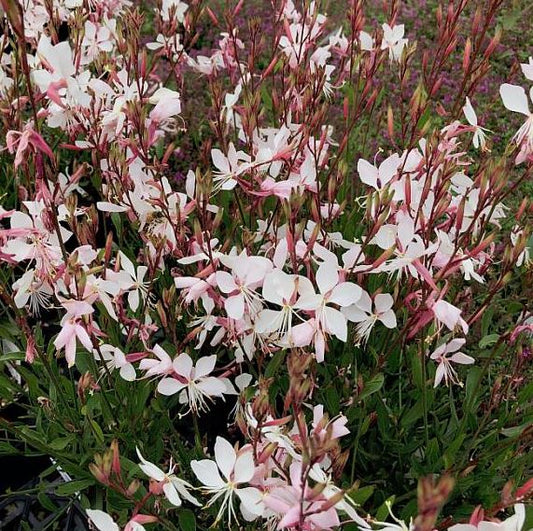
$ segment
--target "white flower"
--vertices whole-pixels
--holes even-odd
[[[94,525],[98,531],[120,531],[119,527],[113,520],[110,515],[100,510],[95,510],[87,509],[86,512],[90,520]]]
[[[131,363],[127,361],[125,354],[117,347],[108,344],[100,345],[100,352],[105,363],[110,370],[119,369],[119,373],[122,378],[127,381],[134,381],[136,378],[136,373],[135,369]],[[97,349],[94,349],[93,353],[96,360],[100,361],[100,356]]]
[[[402,162],[400,158],[396,153],[387,158],[380,164],[378,168],[374,165],[363,159],[359,159],[357,169],[361,181],[377,190],[381,190],[395,177]]]
[[[389,294],[379,294],[374,298],[373,309],[372,311],[372,300],[367,292],[363,290],[360,299],[354,304],[342,309],[342,311],[348,320],[358,323],[356,329],[359,337],[363,343],[367,340],[370,333],[377,320],[383,323],[387,328],[392,329],[397,326],[397,322],[396,317],[392,308],[394,301],[393,297]]]
[[[522,531],[525,521],[525,517],[526,517],[524,504],[517,504],[514,506],[515,514],[502,522],[493,522],[483,521],[478,523],[477,526],[472,524],[457,524],[449,528],[448,531]]]
[[[485,131],[489,131],[488,130],[478,125],[478,121],[477,116],[473,108],[469,98],[467,96],[465,105],[463,108],[463,112],[469,124],[475,128],[473,139],[473,144],[476,149],[480,148],[484,150],[486,146],[486,136]]]
[[[430,357],[439,364],[436,371],[434,387],[438,386],[444,377],[444,379],[447,386],[450,382],[459,384],[456,371],[452,368],[452,363],[467,364],[471,364],[475,362],[474,358],[457,351],[467,342],[464,338],[460,339],[455,339],[438,347],[431,355]],[[449,354],[453,354],[452,355],[448,357]]]
[[[173,361],[172,366],[176,376],[162,379],[159,383],[158,390],[161,394],[168,395],[172,395],[181,391],[180,398],[180,403],[188,403],[190,408],[193,412],[204,411],[207,409],[207,398],[223,396],[226,390],[226,386],[224,382],[216,377],[208,376],[213,370],[215,366],[217,357],[214,355],[200,358],[196,363],[194,368],[192,360],[188,354],[182,353]]]
[[[321,264],[316,273],[316,282],[319,289],[319,294],[311,293],[304,294],[295,305],[296,309],[308,310],[313,310],[322,330],[327,333],[334,335],[340,340],[345,342],[347,339],[347,325],[345,315],[337,309],[328,306],[328,304],[334,304],[341,307],[347,307],[357,302],[361,296],[363,290],[358,286],[350,282],[340,282],[337,266],[330,261],[326,261]]]
[[[217,437],[214,449],[215,461],[206,459],[198,461],[194,459],[191,463],[191,468],[198,479],[205,487],[206,492],[213,495],[207,504],[207,508],[222,497],[222,502],[216,518],[215,524],[219,522],[226,509],[229,523],[237,517],[233,505],[234,494],[238,497],[241,503],[241,509],[248,513],[247,517],[260,516],[264,509],[261,501],[262,495],[260,491],[253,487],[241,487],[241,485],[250,481],[255,474],[255,466],[251,447],[243,448],[237,453],[231,444],[221,437]]]
[[[224,305],[225,309],[229,317],[237,320],[242,318],[246,309],[253,317],[262,307],[259,296],[254,290],[262,284],[265,276],[272,268],[272,263],[266,258],[258,256],[248,256],[244,253],[233,259],[231,264],[232,274],[224,271],[218,271],[216,274],[217,285],[222,292],[231,296],[225,298]]]
[[[275,269],[265,277],[262,290],[263,299],[282,308],[278,310],[265,309],[260,312],[255,323],[255,329],[258,334],[273,334],[280,343],[286,343],[290,337],[292,329],[292,322],[295,311],[295,306],[299,296],[306,294],[311,295],[315,294],[311,281],[307,277],[296,275],[290,275],[285,273],[279,269]]]
[[[201,504],[187,490],[193,487],[189,483],[173,474],[173,470],[172,459],[170,464],[169,473],[166,473],[154,464],[144,459],[138,448],[136,448],[137,454],[139,458],[140,462],[139,466],[146,475],[161,485],[162,490],[169,502],[176,506],[180,506],[182,503],[180,496],[191,503],[198,506]]]
[[[391,61],[400,61],[404,47],[408,44],[408,39],[403,38],[405,29],[403,24],[391,27],[386,23],[382,24],[383,31],[383,35],[381,47],[382,50],[389,49],[389,57]]]
[[[527,117],[525,122],[516,133],[513,138],[517,145],[521,147],[521,151],[516,160],[517,163],[523,162],[529,154],[533,153],[533,115],[529,109],[528,97],[524,88],[519,86],[506,83],[500,86],[500,93],[504,106],[510,110],[524,115]],[[533,86],[530,90],[530,97],[533,101]]]

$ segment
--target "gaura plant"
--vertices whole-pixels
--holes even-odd
[[[70,480],[55,491],[82,504],[91,527],[103,531],[156,529],[431,530],[526,530],[532,528],[532,343],[533,333],[531,255],[533,124],[528,92],[533,79],[532,60],[521,59],[497,81],[489,114],[480,88],[503,55],[499,22],[509,9],[502,0],[430,2],[431,27],[420,38],[401,18],[404,8],[395,0],[376,6],[353,0],[340,7],[318,1],[226,2],[165,0],[148,4],[121,0],[2,0],[0,51],[0,117],[3,133],[0,222],[2,455],[43,455],[53,459],[36,489],[43,508],[54,511],[48,485],[57,469]],[[522,114],[526,122],[514,124],[513,113]]]

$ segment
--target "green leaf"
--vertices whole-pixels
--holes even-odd
[[[489,334],[482,338],[479,342],[479,347],[482,348],[486,348],[496,343],[500,337],[499,334]]]
[[[9,361],[13,361],[13,360],[17,361],[24,360],[25,358],[25,353],[21,352],[11,352],[4,354],[0,355],[0,362]]]
[[[95,436],[97,440],[100,444],[104,444],[104,435],[102,430],[95,420],[89,419],[90,424],[93,430]]]
[[[377,392],[382,388],[384,381],[384,377],[383,373],[379,373],[373,377],[365,383],[363,389],[358,398],[362,400],[366,398],[372,394]]]
[[[407,427],[415,422],[423,416],[424,410],[423,404],[422,400],[418,400],[412,408],[407,411],[402,417],[400,423],[402,427]]]
[[[42,506],[42,507],[51,512],[54,513],[59,509],[46,494],[45,492],[40,492],[37,496],[39,502]]]
[[[58,451],[63,450],[71,443],[72,443],[75,438],[73,434],[68,436],[64,437],[53,440],[49,445],[53,450],[57,450]]]
[[[353,491],[348,491],[349,496],[355,503],[359,505],[363,505],[372,495],[376,486],[370,485],[358,489]]]
[[[524,423],[524,424],[517,426],[509,427],[511,428],[502,429],[501,432],[505,437],[514,438],[519,436],[524,430],[530,426],[530,423]]]
[[[275,376],[284,359],[285,355],[285,351],[279,351],[273,356],[268,365],[265,371],[265,377],[269,378]]]
[[[196,525],[195,516],[193,512],[189,509],[185,509],[179,513],[178,518],[179,524],[182,531],[196,531]]]
[[[387,504],[390,504],[391,507],[394,502],[395,498],[394,494],[393,496],[389,497],[378,509],[376,513],[376,519],[379,521],[386,521],[389,517],[389,510]]]
[[[0,441],[0,455],[15,455],[20,453],[20,451],[9,443],[8,442]]]
[[[468,406],[468,412],[472,412],[476,409],[475,402],[479,395],[479,386],[482,376],[483,372],[480,367],[473,366],[469,368],[466,380],[466,395],[465,406]]]
[[[66,497],[84,490],[89,487],[95,484],[95,480],[91,479],[82,479],[73,481],[60,485],[56,487],[55,491],[58,496]]]

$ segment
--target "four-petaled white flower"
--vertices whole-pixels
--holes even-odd
[[[521,149],[519,154],[516,160],[517,164],[525,161],[529,155],[533,153],[533,114],[530,112],[528,98],[525,89],[522,87],[506,83],[500,86],[500,94],[504,105],[508,110],[522,114],[527,117],[525,122],[520,128],[514,136],[513,139]],[[533,86],[530,90],[530,97],[533,101]]]
[[[391,27],[386,23],[382,24],[383,34],[381,49],[384,50],[389,49],[389,57],[391,61],[400,61],[404,47],[407,45],[409,39],[403,38],[405,29],[403,24]]]
[[[232,260],[232,274],[224,271],[218,271],[215,278],[219,288],[223,293],[231,295],[225,299],[224,304],[225,309],[229,317],[237,320],[242,318],[246,309],[254,317],[262,307],[259,296],[254,290],[262,284],[266,274],[273,268],[272,263],[266,258],[258,256],[249,256],[242,254]]]
[[[363,290],[360,298],[354,305],[341,309],[348,320],[358,323],[356,329],[359,337],[363,343],[367,340],[370,333],[373,327],[377,321],[382,322],[387,328],[392,329],[397,326],[397,322],[395,314],[392,308],[394,301],[393,297],[389,294],[379,294],[375,296],[373,305],[369,294]]]
[[[446,386],[451,382],[462,385],[459,381],[456,372],[452,366],[452,363],[465,364],[471,364],[475,362],[475,359],[459,351],[466,341],[463,337],[459,339],[454,339],[448,343],[445,343],[441,345],[432,353],[430,357],[439,364],[436,371],[434,387],[438,386],[444,378]]]
[[[208,493],[213,495],[207,504],[207,508],[222,498],[222,502],[214,525],[219,522],[226,510],[230,522],[237,517],[233,506],[234,496],[238,497],[241,503],[241,511],[250,519],[261,515],[264,509],[261,492],[256,487],[246,487],[242,486],[253,478],[255,471],[254,459],[251,447],[243,448],[237,453],[232,445],[222,437],[217,437],[214,449],[215,460],[204,459],[199,461],[195,460],[191,461],[191,467],[198,480],[205,486],[204,490]]]
[[[161,380],[158,385],[158,390],[161,394],[168,395],[172,395],[181,392],[179,398],[181,403],[188,403],[191,410],[196,413],[207,409],[207,404],[206,399],[212,399],[212,397],[222,397],[227,388],[225,383],[220,379],[209,375],[213,370],[215,366],[217,357],[214,355],[200,358],[193,367],[193,361],[188,354],[183,353],[173,360],[172,366],[174,373],[174,377],[168,377]]]
[[[472,127],[474,127],[473,145],[478,150],[481,146],[482,151],[486,149],[486,136],[485,132],[489,130],[479,126],[477,117],[470,100],[467,96],[465,105],[463,108],[463,112],[467,120]]]
[[[144,459],[137,447],[136,451],[140,461],[139,467],[146,475],[156,482],[170,503],[175,506],[181,506],[182,502],[181,497],[193,504],[198,506],[201,504],[187,490],[193,487],[188,482],[176,476],[173,472],[174,467],[171,460],[169,471],[170,472],[166,473],[154,464]]]

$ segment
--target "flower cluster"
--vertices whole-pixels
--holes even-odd
[[[125,405],[134,395],[172,430],[159,439],[179,461],[166,472],[145,458],[151,447],[131,440],[139,463],[124,473],[117,450],[96,459],[91,471],[102,484],[132,504],[124,530],[141,530],[185,504],[213,511],[214,525],[234,527],[245,521],[265,529],[326,530],[353,523],[360,529],[435,529],[437,514],[427,527],[372,518],[359,507],[354,465],[350,474],[345,470],[351,451],[378,417],[392,419],[399,434],[410,422],[396,418],[388,400],[380,396],[376,410],[363,420],[345,411],[380,390],[386,378],[380,372],[390,360],[395,381],[406,358],[423,396],[423,411],[411,410],[413,422],[424,416],[426,445],[430,443],[427,392],[444,384],[459,392],[468,365],[480,364],[474,344],[514,345],[515,334],[478,337],[483,314],[519,270],[530,267],[528,204],[506,206],[508,197],[528,175],[510,181],[510,157],[491,158],[490,131],[480,126],[470,99],[476,84],[465,79],[460,101],[467,123],[459,121],[457,109],[439,110],[439,121],[431,119],[430,99],[438,92],[438,70],[452,51],[452,15],[440,16],[442,63],[425,58],[424,83],[396,110],[390,104],[373,150],[366,143],[388,76],[396,76],[403,92],[414,47],[393,6],[388,22],[371,29],[362,15],[362,1],[351,2],[348,27],[333,28],[317,2],[280,2],[271,8],[276,27],[269,43],[253,19],[246,32],[237,24],[243,1],[220,17],[203,2],[162,1],[150,15],[152,33],[143,41],[144,18],[128,0],[31,0],[22,4],[5,0],[5,33],[0,39],[0,102],[13,195],[0,210],[0,263],[5,281],[1,301],[20,329],[14,351],[24,351],[28,367],[55,365],[50,377],[80,374],[76,386],[85,421],[102,441],[91,414],[127,415],[106,425],[119,438],[143,416]],[[517,164],[533,161],[533,119],[523,87],[503,83],[500,92],[505,107],[528,117],[508,148]],[[450,530],[521,529],[524,507],[516,504],[516,515],[505,522],[455,523]],[[194,49],[202,16],[217,30],[211,51]],[[93,525],[103,531],[120,529],[113,516],[98,509],[86,510]],[[194,83],[205,88],[211,100],[196,132],[197,114]],[[337,377],[348,392],[341,398],[320,392]],[[212,414],[224,416],[222,426],[214,435],[208,425]],[[112,408],[106,388],[124,396]],[[86,406],[87,395],[103,397],[97,408]],[[147,488],[131,477],[140,471],[150,480]],[[495,45],[475,49],[487,61]],[[531,315],[525,312],[514,328],[517,335]],[[533,81],[532,60],[521,69]],[[368,379],[358,372],[375,361]],[[514,393],[520,385],[512,380],[507,390]],[[486,409],[495,408],[497,388]],[[465,58],[465,75],[475,76]]]

